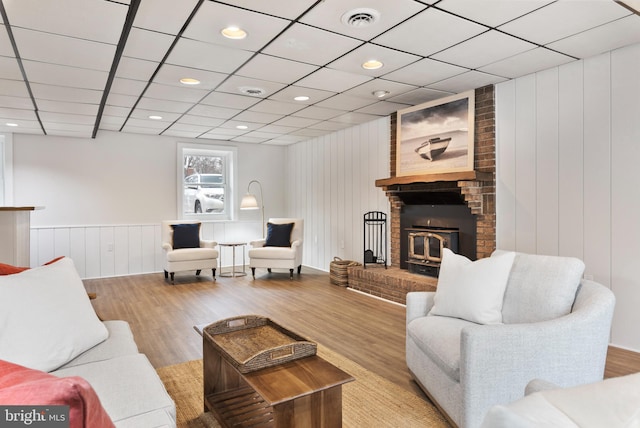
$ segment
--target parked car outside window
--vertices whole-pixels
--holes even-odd
[[[224,211],[224,186],[222,174],[192,174],[184,178],[184,213],[219,213]]]

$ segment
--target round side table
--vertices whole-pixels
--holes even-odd
[[[221,247],[220,256],[220,269],[219,277],[229,277],[244,276],[246,275],[245,268],[245,250],[246,242],[221,242],[217,244]],[[223,272],[223,265],[222,261],[223,247],[231,247],[232,255],[232,264],[230,272]],[[240,248],[242,252],[242,270],[237,270],[236,265],[236,248]]]

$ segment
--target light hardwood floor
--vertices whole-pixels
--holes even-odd
[[[254,314],[266,316],[295,332],[337,352],[408,390],[423,395],[416,384],[412,381],[405,364],[405,307],[330,284],[328,273],[304,268],[302,274],[289,281],[288,271],[269,273],[258,269],[256,281],[251,276],[211,280],[211,275],[198,277],[188,273],[177,273],[174,285],[167,281],[162,273],[88,280],[84,281],[87,291],[98,293],[93,303],[96,311],[104,319],[123,319],[129,322],[141,352],[145,353],[156,368],[187,361],[202,358],[202,338],[194,331],[193,326],[237,315]],[[611,377],[640,371],[640,354],[610,347],[605,376]]]

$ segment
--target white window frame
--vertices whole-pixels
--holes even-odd
[[[179,219],[198,219],[204,221],[229,221],[235,219],[235,196],[236,170],[237,148],[229,146],[221,146],[201,144],[178,143],[177,148],[177,210]],[[209,156],[219,156],[224,158],[225,166],[224,172],[225,190],[224,196],[225,208],[223,212],[219,213],[186,213],[184,210],[184,158],[185,154]]]

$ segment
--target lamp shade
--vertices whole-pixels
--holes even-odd
[[[255,210],[259,209],[259,206],[255,196],[253,194],[247,193],[242,199],[240,206],[241,211],[242,210]]]

